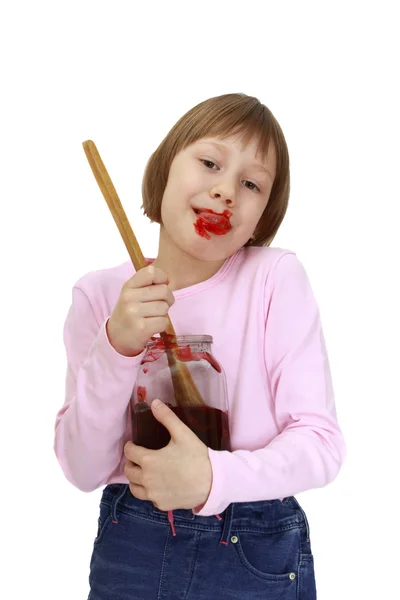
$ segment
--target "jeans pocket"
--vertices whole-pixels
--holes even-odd
[[[100,512],[98,520],[97,534],[93,545],[98,546],[102,540],[106,531],[108,527],[111,522],[111,507],[107,504],[101,500],[100,507]]]
[[[295,583],[297,578],[299,561],[300,535],[300,528],[296,526],[285,530],[279,530],[267,533],[244,532],[236,535],[237,541],[235,545],[242,565],[253,574],[263,578],[278,582],[286,582],[287,586],[296,589]]]

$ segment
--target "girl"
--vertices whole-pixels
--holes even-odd
[[[145,214],[160,225],[158,257],[136,274],[130,261],[116,267],[86,274],[73,286],[72,303],[65,322],[64,337],[68,361],[65,403],[56,417],[54,450],[65,475],[72,484],[87,493],[104,485],[90,569],[90,600],[214,600],[315,600],[316,590],[308,520],[294,494],[327,485],[337,476],[345,456],[345,445],[337,420],[327,354],[317,305],[306,272],[293,251],[269,247],[286,214],[290,184],[288,149],[280,126],[266,106],[245,94],[229,94],[209,99],[190,110],[176,124],[150,158],[143,179],[143,206]],[[159,451],[133,445],[129,414],[131,394],[148,339],[166,329],[168,312],[178,334],[207,333],[213,336],[213,353],[224,369],[227,379],[231,452],[210,450],[166,405],[151,402],[152,415],[170,431],[171,442]]]

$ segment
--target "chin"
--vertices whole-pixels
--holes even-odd
[[[194,258],[209,262],[215,262],[224,261],[237,252],[244,244],[237,246],[232,244],[232,240],[229,241],[221,236],[216,236],[212,235],[210,240],[200,237],[195,233],[195,239],[188,240],[183,249],[185,252]]]

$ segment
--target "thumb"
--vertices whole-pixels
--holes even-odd
[[[187,427],[171,409],[159,399],[155,399],[151,404],[151,409],[154,416],[157,420],[159,422],[166,427],[170,434],[172,439],[176,439],[180,435],[182,435],[183,431],[187,429]]]

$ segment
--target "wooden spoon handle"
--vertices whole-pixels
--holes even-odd
[[[88,140],[83,143],[83,147],[94,176],[105,199],[123,240],[136,271],[147,266],[146,261],[135,235],[131,227],[114,186],[105,166],[93,141]],[[168,322],[168,326],[166,332],[175,336],[176,335],[169,316],[167,314]]]
[[[83,147],[88,160],[94,175],[111,212],[122,237],[135,269],[138,270],[148,265],[146,261],[125,213],[117,193],[105,166],[93,141],[90,140],[83,142]]]

